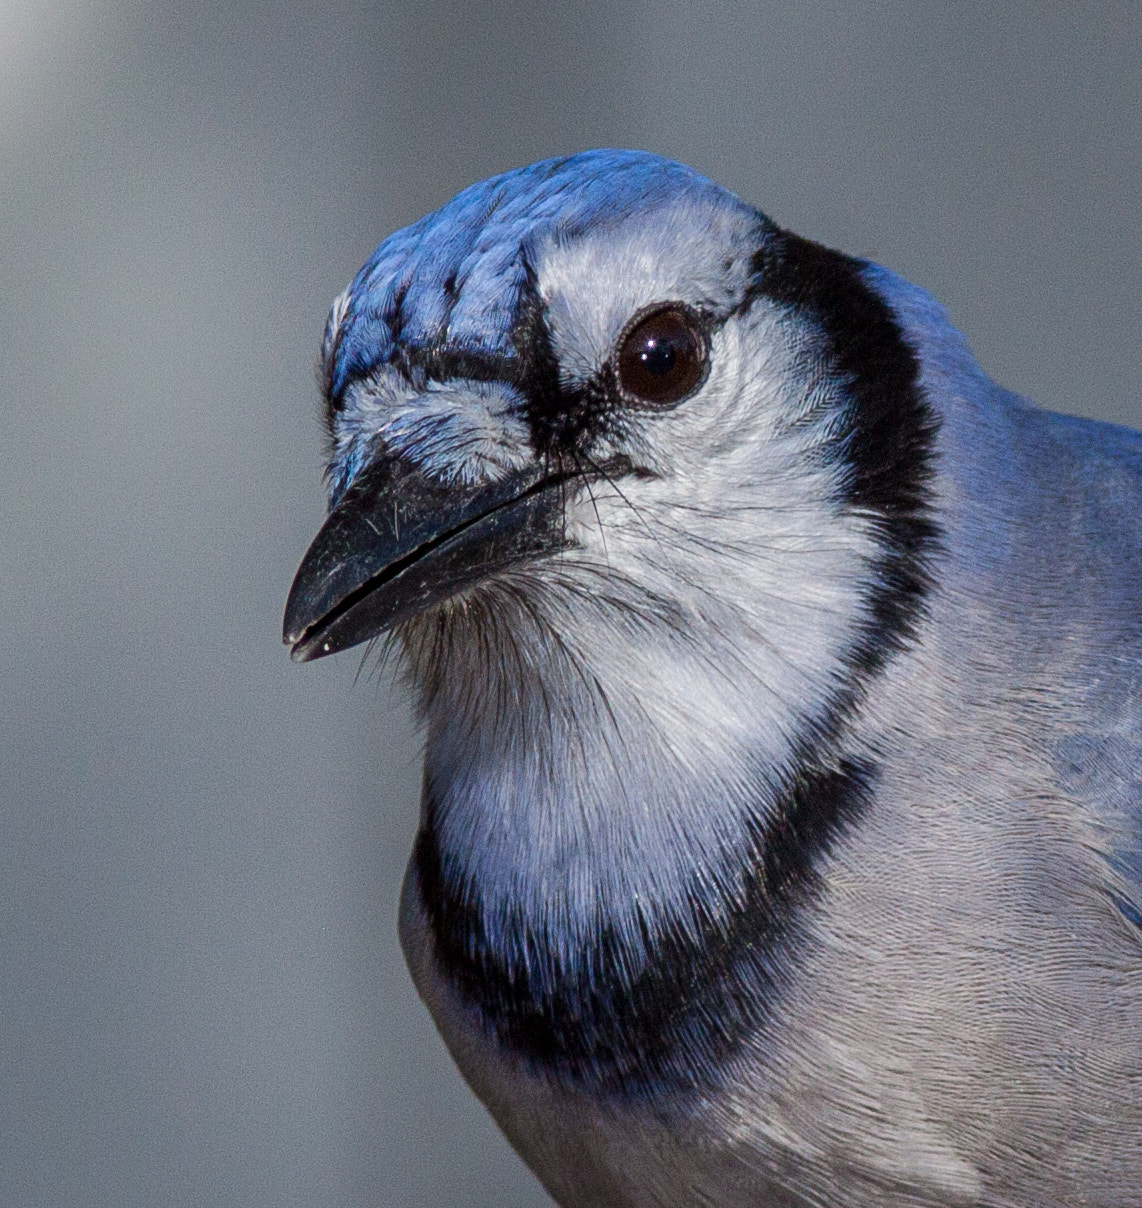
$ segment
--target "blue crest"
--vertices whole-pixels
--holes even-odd
[[[732,194],[684,165],[648,153],[618,150],[596,150],[535,163],[471,185],[435,212],[386,238],[364,265],[335,309],[326,334],[325,356],[329,398],[334,405],[349,382],[388,361],[398,341],[418,348],[442,343],[500,357],[512,354],[510,335],[519,293],[528,272],[528,249],[543,237],[563,240],[688,197],[712,205],[743,206]]]

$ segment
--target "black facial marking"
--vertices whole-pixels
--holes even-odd
[[[673,925],[654,935],[642,921],[651,957],[631,972],[632,951],[617,932],[603,930],[582,953],[570,955],[518,910],[492,922],[476,890],[438,849],[431,789],[426,786],[425,823],[417,841],[415,863],[440,969],[498,1042],[548,1074],[570,1083],[587,1082],[604,1093],[643,1095],[666,1088],[707,1090],[745,1039],[756,1035],[808,943],[804,923],[821,891],[820,863],[844,833],[858,824],[873,795],[876,769],[842,752],[852,719],[886,662],[914,638],[929,593],[940,534],[932,515],[930,493],[937,423],[920,387],[919,364],[891,310],[864,279],[865,264],[761,223],[753,284],[740,310],[765,297],[791,309],[819,336],[831,377],[843,384],[847,406],[826,454],[843,472],[841,506],[870,517],[879,549],[863,625],[844,659],[848,675],[829,700],[827,714],[804,738],[787,787],[741,853],[746,890],[742,901],[709,904],[708,889],[697,886]],[[515,339],[536,447],[567,448],[606,413],[608,384],[599,382],[599,399],[569,399],[561,388],[537,290],[521,296]]]
[[[606,425],[618,402],[619,393],[612,370],[607,365],[585,386],[570,388],[561,384],[559,368],[546,322],[546,309],[531,267],[525,264],[526,275],[518,297],[512,335],[518,358],[518,369],[514,383],[527,400],[527,416],[534,448],[542,456],[575,464]]]
[[[848,653],[848,664],[860,681],[879,670],[891,653],[902,648],[914,634],[930,584],[932,560],[939,546],[939,530],[932,517],[930,499],[937,420],[920,387],[920,366],[889,306],[862,277],[869,265],[787,232],[770,231],[754,259],[755,280],[743,307],[764,296],[791,308],[823,335],[832,376],[844,383],[849,406],[833,442],[834,456],[847,470],[844,501],[851,509],[874,518],[881,551],[876,569],[879,586],[871,595],[861,641]]]
[[[422,345],[401,344],[393,350],[388,363],[394,367],[413,385],[422,386],[426,381],[445,382],[462,379],[484,382],[510,381],[515,371],[515,360],[480,350],[440,344]]]

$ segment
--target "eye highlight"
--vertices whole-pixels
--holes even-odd
[[[628,400],[635,404],[650,407],[663,407],[676,404],[694,392],[704,378],[707,366],[707,344],[696,317],[688,308],[678,304],[668,304],[636,320],[620,340],[615,364],[618,381]]]

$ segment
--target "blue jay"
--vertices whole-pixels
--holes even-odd
[[[558,1204],[572,1208],[1142,1205],[1142,436],[1041,411],[991,383],[931,297],[886,270],[799,238],[691,169],[644,153],[596,151],[534,164],[475,185],[381,245],[332,308],[321,353],[330,442],[329,515],[301,565],[286,608],[285,639],[302,662],[379,638],[398,652],[427,736],[420,827],[406,880],[399,928],[411,974],[461,1072]]]

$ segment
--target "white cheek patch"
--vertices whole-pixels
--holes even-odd
[[[686,202],[637,215],[619,226],[603,229],[566,243],[551,239],[535,251],[537,275],[555,351],[565,381],[587,381],[609,357],[624,325],[640,310],[656,302],[676,300],[723,313],[741,298],[749,281],[751,255],[757,239],[756,218],[751,213]]]
[[[359,384],[348,392],[345,408],[338,421],[337,440],[338,450],[377,441],[441,482],[469,485],[499,481],[531,461],[529,434],[523,415],[524,399],[511,387],[503,383],[459,379],[442,383],[430,382],[420,391],[393,377],[386,375]]]
[[[828,701],[835,676],[862,620],[880,549],[871,520],[842,507],[844,464],[825,451],[845,406],[843,389],[781,308],[758,302],[748,314],[723,326],[714,336],[711,376],[696,397],[670,412],[640,416],[633,423],[643,463],[659,471],[656,477],[596,485],[568,511],[568,529],[583,553],[566,556],[558,569],[565,578],[601,566],[641,584],[649,598],[676,599],[691,610],[697,632],[718,649],[712,665],[736,667],[735,677],[751,683],[753,746],[778,766],[787,752],[789,718],[811,716]],[[677,710],[678,702],[702,697],[693,685],[690,690],[646,695],[643,708]],[[676,720],[662,723],[674,734],[688,729]],[[662,671],[647,675],[646,683],[665,683]]]

